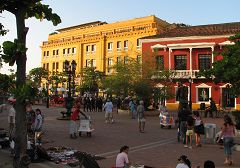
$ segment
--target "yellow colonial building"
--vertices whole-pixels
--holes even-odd
[[[71,61],[75,60],[77,64],[76,73],[80,73],[82,68],[91,66],[108,74],[112,72],[111,67],[118,61],[122,61],[127,62],[130,57],[141,61],[142,56],[141,43],[139,39],[143,37],[155,35],[160,33],[167,29],[170,25],[170,24],[154,16],[146,16],[148,17],[137,18],[125,21],[121,21],[109,24],[105,22],[98,21],[60,29],[49,35],[48,40],[43,42],[41,47],[42,51],[42,60],[41,58],[42,67],[46,69],[53,74],[63,71],[63,64],[65,60]]]

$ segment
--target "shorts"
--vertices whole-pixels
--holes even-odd
[[[105,118],[112,118],[113,116],[112,112],[105,112]]]
[[[186,135],[187,136],[192,136],[193,134],[193,130],[187,130]]]

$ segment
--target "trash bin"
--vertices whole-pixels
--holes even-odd
[[[206,123],[204,124],[205,130],[205,144],[206,142],[206,141],[210,139],[211,141],[212,139],[213,143],[215,143],[216,131],[216,124],[210,123]]]

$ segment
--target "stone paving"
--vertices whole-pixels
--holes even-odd
[[[180,155],[184,154],[188,156],[192,163],[193,167],[201,166],[202,168],[205,160],[213,160],[217,167],[223,167],[224,157],[223,149],[219,145],[208,143],[208,142],[201,147],[193,147],[193,149],[184,148],[182,143],[177,142],[177,128],[168,129],[166,128],[160,129],[159,120],[158,116],[147,117],[146,126],[146,133],[139,133],[138,129],[137,120],[132,119],[126,114],[117,114],[114,112],[115,123],[111,124],[106,124],[104,121],[104,112],[86,112],[86,114],[91,116],[94,129],[95,129],[92,133],[92,137],[88,137],[85,135],[76,139],[70,139],[68,133],[69,127],[69,121],[59,120],[55,119],[60,116],[60,111],[65,111],[65,109],[59,107],[46,109],[44,106],[35,106],[33,109],[40,108],[45,116],[44,129],[45,133],[43,139],[45,143],[42,145],[46,148],[53,146],[62,146],[69,147],[92,154],[94,154],[105,157],[107,159],[99,160],[98,163],[101,168],[110,168],[114,165],[116,156],[121,146],[126,145],[130,146],[129,157],[133,164],[134,163],[142,164],[158,168],[175,168],[178,162],[177,159]],[[36,168],[45,167],[53,168],[58,167],[67,167],[62,165],[57,165],[53,163],[44,162],[39,164],[31,164],[31,166]],[[234,163],[234,167],[240,167],[240,152],[234,151],[233,155]],[[219,128],[222,123],[222,119],[204,119],[204,123],[213,123],[217,124]],[[0,157],[1,159],[3,154],[0,149]],[[175,116],[177,112],[170,112]],[[7,157],[6,154],[3,156]]]

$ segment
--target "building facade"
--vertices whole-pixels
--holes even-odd
[[[228,23],[222,24],[207,25],[184,27],[173,29],[161,34],[155,36],[143,38],[142,43],[143,63],[152,60],[152,66],[158,71],[165,69],[174,71],[173,81],[172,86],[175,91],[178,89],[176,81],[180,81],[184,85],[188,87],[188,100],[191,100],[193,109],[198,109],[201,103],[205,103],[208,107],[210,96],[220,106],[227,107],[233,109],[240,109],[240,99],[235,97],[229,93],[229,88],[232,85],[228,83],[222,83],[214,84],[212,79],[207,79],[203,77],[197,77],[197,73],[202,70],[211,68],[213,62],[222,58],[222,56],[214,54],[222,51],[226,45],[233,45],[234,43],[228,40],[229,37],[240,32],[240,23]],[[166,103],[169,108],[177,108],[179,102],[174,98],[166,101]],[[156,83],[156,85],[161,85]]]
[[[41,63],[43,68],[47,69],[51,74],[55,74],[59,72],[63,72],[63,64],[65,60],[70,61],[76,61],[77,65],[76,69],[77,75],[85,67],[95,67],[97,70],[102,71],[108,74],[112,72],[112,66],[118,61],[123,60],[127,62],[129,58],[141,60],[142,56],[141,44],[139,39],[143,37],[155,35],[160,33],[167,29],[170,25],[170,24],[154,16],[148,16],[146,17],[138,18],[130,20],[117,22],[109,24],[98,21],[75,26],[60,29],[49,35],[48,40],[43,42],[41,47],[42,53]]]

